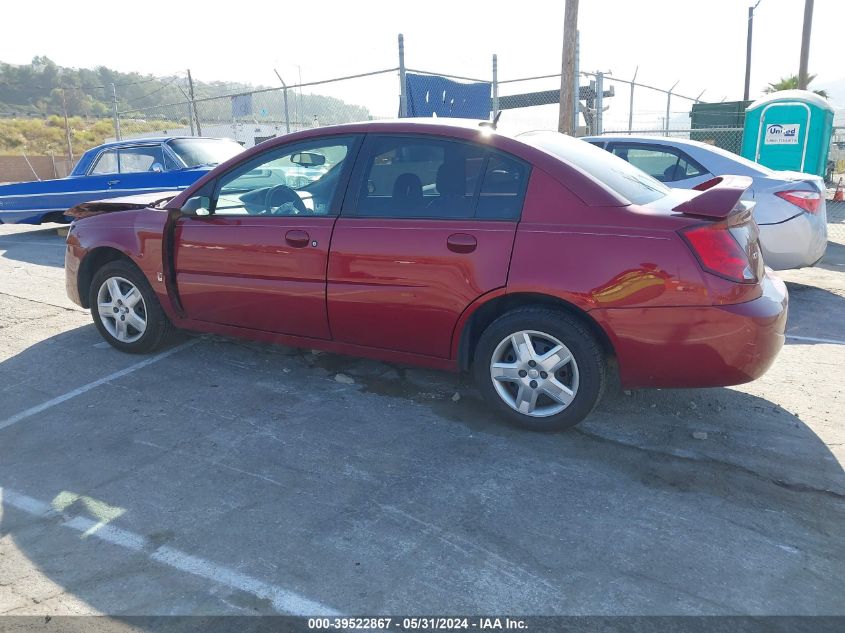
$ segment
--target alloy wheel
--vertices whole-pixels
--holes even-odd
[[[103,326],[113,338],[123,343],[132,343],[140,339],[146,330],[147,324],[147,316],[146,305],[140,291],[133,283],[122,277],[113,276],[106,279],[100,286],[97,296],[97,310]]]
[[[494,350],[490,365],[490,376],[496,391],[503,401],[516,411],[531,417],[548,417],[561,412],[569,406],[577,394],[579,378],[578,366],[570,350],[558,339],[548,334],[532,330],[523,330],[514,333],[503,339]]]

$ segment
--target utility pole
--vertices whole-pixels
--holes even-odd
[[[65,127],[65,133],[67,148],[68,162],[68,171],[73,168],[74,159],[72,147],[72,142],[66,102],[65,89],[62,87],[62,102]]]
[[[805,0],[804,17],[798,79],[798,88],[804,90],[808,88],[808,60],[812,21],[814,0]]]
[[[202,133],[200,121],[197,111],[195,102],[194,85],[193,83],[190,69],[187,69],[187,75],[189,86],[189,90],[191,109],[192,115],[196,123],[197,136],[202,136]]]
[[[671,112],[671,98],[673,91],[678,84],[679,80],[672,86],[667,93],[666,118],[664,122],[664,135],[668,137],[669,135]]]
[[[578,0],[566,0],[565,8],[562,59],[560,101],[558,132],[575,136],[574,113],[577,92],[576,83],[577,79],[575,71],[576,59],[577,24]]]
[[[189,121],[190,129],[190,134],[192,137],[196,135],[194,120],[193,104],[188,94],[183,90],[181,86],[177,84],[177,87],[185,99],[188,106]]]
[[[493,54],[492,59],[492,119],[495,123],[499,110],[498,80],[498,71],[497,54]]]
[[[743,99],[746,101],[749,100],[751,65],[752,41],[754,11],[762,0],[757,0],[756,3],[748,8],[747,40],[746,63],[744,90],[744,95]]]
[[[118,104],[116,94],[116,87],[114,83],[111,83],[112,90],[113,94],[113,123],[115,134],[116,140],[122,140],[120,126],[118,111]]]
[[[288,106],[288,88],[286,84],[276,69],[272,69],[281,83],[283,87],[284,113],[286,133],[290,133],[289,111]]]
[[[400,98],[399,117],[403,118],[408,116],[407,97],[405,60],[404,41],[404,36],[400,33],[398,36],[399,72],[400,88]]]

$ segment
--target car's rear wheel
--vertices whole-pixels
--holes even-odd
[[[502,315],[484,331],[477,345],[474,356],[474,372],[477,385],[485,399],[490,402],[512,422],[527,429],[538,431],[557,431],[576,425],[593,410],[603,391],[606,378],[606,364],[601,345],[582,323],[564,312],[543,308],[524,308]]]
[[[155,350],[165,342],[172,331],[172,327],[147,279],[131,262],[120,260],[109,262],[97,271],[92,280],[89,299],[91,313],[95,324],[104,339],[117,349],[131,353],[143,353]]]

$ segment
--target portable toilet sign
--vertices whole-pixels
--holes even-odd
[[[833,123],[833,109],[826,99],[809,91],[799,90],[786,90],[769,94],[751,104],[746,111],[741,155],[772,169],[797,171],[825,176]]]

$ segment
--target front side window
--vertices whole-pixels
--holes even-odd
[[[480,145],[443,139],[420,137],[376,137],[364,163],[362,187],[353,214],[366,217],[460,219],[465,218],[516,219],[521,211],[528,168],[525,163]]]
[[[90,173],[91,175],[114,174],[118,173],[118,152],[115,150],[108,150],[101,153],[98,158]]]
[[[276,216],[309,215],[328,215],[336,212],[333,205],[340,181],[356,138],[352,137],[337,137],[296,144],[286,148],[272,150],[221,177],[214,207],[214,215],[253,215]]]
[[[145,146],[141,147],[112,149],[101,153],[90,173],[94,175],[99,174],[121,174],[163,171],[165,167],[165,159],[161,146]]]
[[[147,146],[141,147],[121,149],[118,151],[119,173],[137,173],[159,171],[163,171],[164,167],[164,158],[161,146]]]

